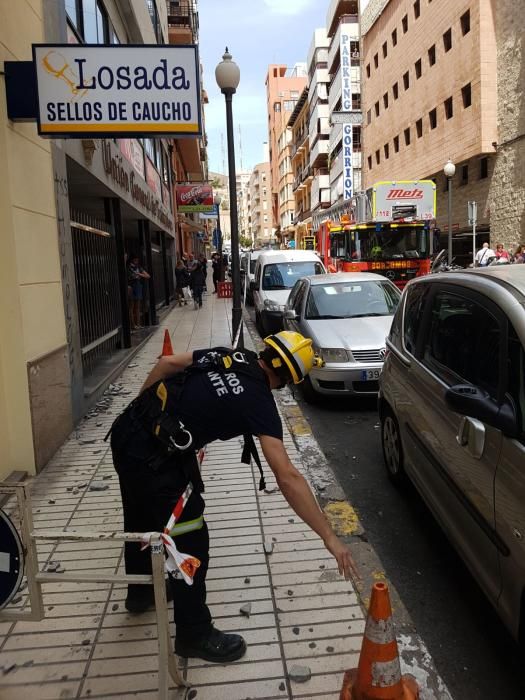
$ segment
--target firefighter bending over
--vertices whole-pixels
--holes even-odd
[[[236,660],[245,654],[246,644],[240,635],[222,633],[214,627],[206,601],[205,579],[209,560],[209,540],[207,526],[203,519],[203,487],[195,451],[216,440],[226,440],[243,435],[246,441],[242,460],[249,463],[251,454],[260,465],[252,436],[257,436],[266,459],[285,498],[297,514],[317,533],[336,560],[340,572],[346,579],[357,574],[349,549],[336,536],[314,498],[306,481],[292,464],[284,447],[282,425],[271,390],[302,381],[316,361],[310,340],[297,333],[283,331],[265,339],[265,348],[258,356],[252,351],[221,348],[206,349],[161,358],[149,375],[139,395],[115,422],[110,435],[114,464],[119,477],[123,504],[125,530],[129,532],[163,531],[183,493],[190,483],[193,489],[180,517],[170,533],[180,551],[198,558],[201,562],[191,586],[170,576],[176,628],[176,653],[184,657],[195,657],[222,663]],[[125,543],[126,572],[130,574],[151,573],[150,551],[142,551],[137,543]],[[126,601],[128,612],[144,612],[154,601],[152,586],[129,585]],[[260,488],[265,488],[262,475]]]

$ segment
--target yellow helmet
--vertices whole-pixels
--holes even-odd
[[[273,368],[281,367],[283,362],[289,371],[294,383],[298,384],[303,381],[306,376],[317,362],[312,346],[312,339],[303,337],[300,333],[289,331],[281,331],[264,339],[264,343],[276,351],[279,357],[272,360]]]

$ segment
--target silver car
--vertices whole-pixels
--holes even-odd
[[[427,276],[414,281],[406,287],[387,342],[389,351],[380,380],[379,406],[384,457],[389,476],[395,483],[402,483],[405,475],[410,478],[513,635],[518,639],[525,639],[525,271],[521,265],[508,265]]]
[[[312,370],[302,386],[306,401],[314,401],[319,394],[332,395],[364,395],[377,394],[378,382],[386,352],[385,343],[400,296],[399,289],[383,276],[369,273],[337,273],[311,276],[298,281],[292,289],[283,313],[285,329],[299,332],[313,340],[314,347],[326,363],[324,367]]]

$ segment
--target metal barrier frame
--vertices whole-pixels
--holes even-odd
[[[34,533],[30,493],[30,482],[11,484],[0,482],[0,493],[16,495],[19,510],[21,535],[25,557],[24,562],[29,596],[30,610],[0,610],[0,621],[41,621],[45,616],[42,588],[42,583],[61,582],[83,583],[88,582],[98,583],[153,584],[157,622],[159,663],[158,674],[158,700],[169,700],[169,678],[180,688],[191,688],[190,684],[184,679],[179,669],[170,637],[164,569],[165,559],[161,533],[150,533],[150,541],[152,568],[152,575],[140,575],[114,574],[106,575],[83,573],[82,575],[39,572],[36,540],[71,541],[95,541],[142,542],[144,535],[140,533],[134,533],[81,531],[45,530]]]

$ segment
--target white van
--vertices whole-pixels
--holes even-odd
[[[315,252],[307,250],[284,250],[282,251],[263,251],[258,257],[255,268],[255,278],[250,287],[252,292],[255,309],[255,318],[258,331],[263,337],[282,329],[283,318],[282,314],[291,289],[298,280],[308,276],[326,273],[325,267]]]
[[[255,270],[257,259],[263,251],[259,250],[245,251],[241,257],[240,265],[241,269],[241,278],[243,286],[243,292],[246,284],[246,303],[249,305],[253,305],[253,297],[251,289],[251,284],[255,279]]]

